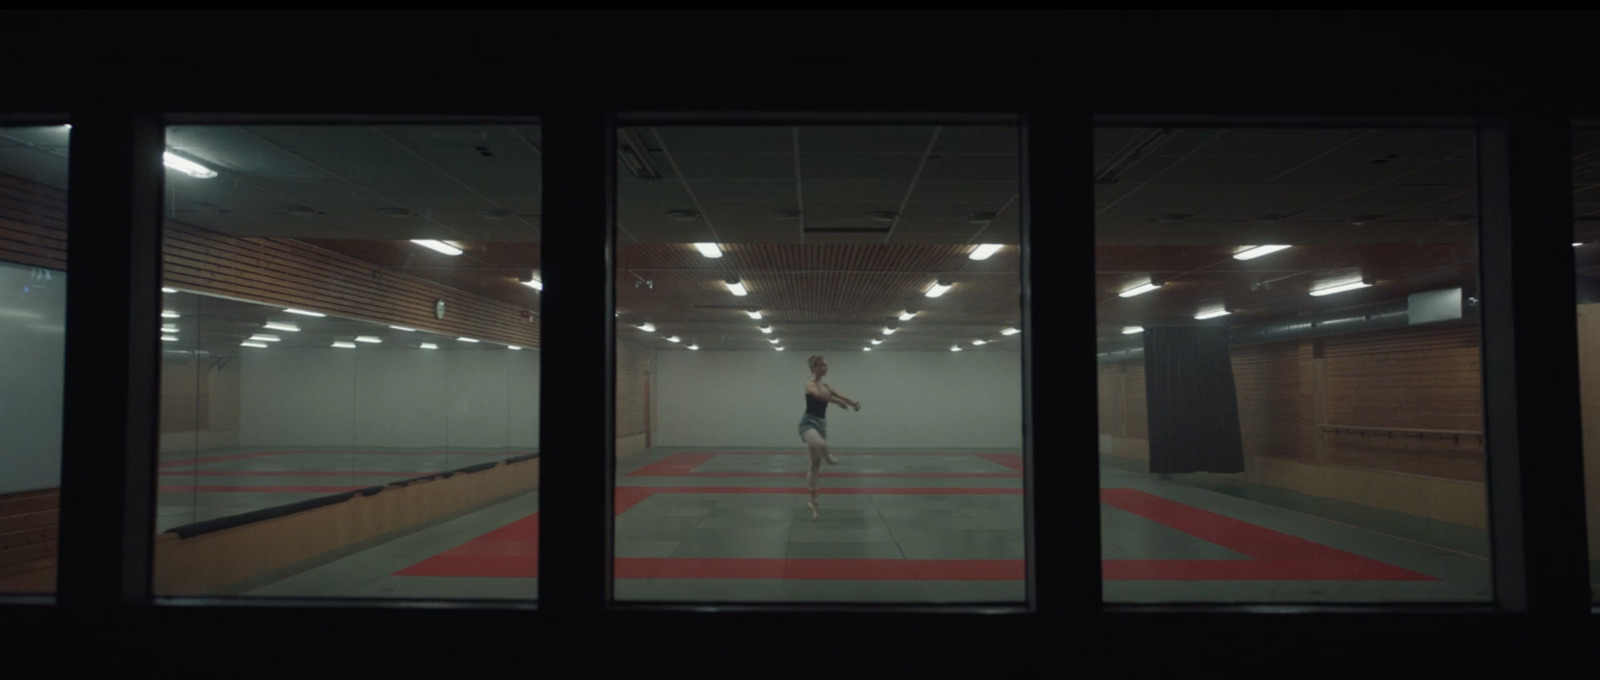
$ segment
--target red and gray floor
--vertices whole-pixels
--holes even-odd
[[[624,600],[687,601],[1008,602],[1022,600],[1024,567],[1021,458],[1012,451],[841,451],[842,464],[824,468],[821,519],[813,522],[805,503],[805,454],[792,450],[653,450],[621,462],[616,488],[616,597]],[[1418,527],[1415,518],[1367,510],[1358,517],[1314,504],[1296,508],[1108,466],[1101,466],[1105,597],[1114,602],[1206,601],[1279,602],[1481,602],[1490,596],[1488,563],[1459,527]],[[261,596],[525,599],[537,590],[538,493],[532,493],[357,551],[246,593]],[[268,451],[179,466],[192,475],[162,477],[169,516],[208,514],[319,495],[324,487],[359,487],[415,475],[488,460],[485,453]],[[320,476],[338,483],[306,483]]]

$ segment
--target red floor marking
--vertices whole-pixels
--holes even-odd
[[[1024,490],[1020,488],[977,488],[965,487],[943,488],[899,488],[889,487],[835,488],[821,487],[819,493],[825,495],[835,494],[852,495],[866,494],[889,495],[1021,495]],[[804,486],[784,487],[720,487],[714,486],[692,487],[643,486],[639,487],[618,487],[619,496],[624,489],[635,489],[646,490],[651,493],[728,493],[751,494],[804,494],[808,491]]]
[[[805,472],[698,472],[694,469],[722,453],[676,453],[668,456],[659,461],[630,472],[627,476],[745,477],[753,478],[805,478]],[[823,472],[821,477],[828,478],[1020,478],[1022,474],[1014,473],[867,473]],[[1021,457],[1013,454],[972,454],[1016,470],[1021,471]],[[771,455],[796,455],[800,454],[776,453]],[[846,456],[863,454],[841,454]]]
[[[1248,581],[1271,580],[1320,581],[1430,581],[1434,578],[1132,489],[1102,489],[1102,502],[1256,558],[1251,560],[1102,560],[1103,578],[1108,581]],[[1025,578],[1025,560],[779,559],[697,558],[617,558],[614,563],[615,578],[855,580],[965,580],[1018,581]],[[539,518],[537,512],[395,573],[405,576],[536,578]],[[615,496],[618,516],[655,493],[800,493],[804,490],[739,487],[618,487]],[[1021,493],[1021,489],[920,489],[919,493],[935,494],[952,492]],[[834,489],[833,493],[897,493],[906,489]]]
[[[366,488],[372,485],[362,486],[232,486],[209,485],[163,485],[158,487],[159,493],[188,493],[192,492],[207,493],[228,493],[237,492],[260,493],[338,493]]]
[[[281,455],[336,455],[353,454],[422,456],[431,455],[470,455],[474,456],[511,457],[533,453],[532,451],[523,451],[499,453],[467,451],[391,451],[369,450],[309,450],[305,451],[263,451],[250,453],[232,454],[192,458],[173,459],[158,463],[159,467],[167,468],[202,463],[223,462]]]
[[[879,456],[883,455],[904,456],[926,455],[931,456],[965,456],[980,455],[969,451],[965,452],[955,451],[865,451],[859,452],[837,451],[840,455],[845,456],[862,455]],[[716,451],[709,454],[713,455],[810,455],[804,451]],[[1016,453],[988,454],[991,455],[1015,455],[1021,457]]]
[[[330,471],[287,470],[283,471],[242,470],[163,470],[157,473],[161,476],[186,476],[190,477],[201,476],[236,476],[251,477],[256,476],[271,477],[278,476],[291,477],[302,476],[313,477],[368,476],[411,477],[439,474],[444,471]]]

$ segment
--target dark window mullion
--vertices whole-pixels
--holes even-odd
[[[613,348],[615,135],[610,114],[598,107],[563,107],[543,117],[543,176],[541,222],[541,263],[544,288],[541,298],[540,571],[540,609],[573,619],[602,612],[611,594],[614,353]]]
[[[1576,321],[1575,266],[1570,245],[1572,234],[1570,120],[1558,111],[1519,112],[1480,128],[1478,162],[1480,185],[1480,250],[1487,471],[1495,596],[1500,611],[1539,614],[1585,612],[1589,604],[1585,550],[1584,499]]]
[[[154,492],[155,427],[158,401],[160,224],[163,134],[159,118],[119,106],[101,106],[73,112],[68,184],[68,282],[64,403],[59,598],[61,605],[81,611],[147,602],[150,594]]]

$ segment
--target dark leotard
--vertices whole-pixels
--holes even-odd
[[[820,399],[808,393],[806,395],[806,414],[820,418],[825,418],[825,412],[829,401],[826,399]]]

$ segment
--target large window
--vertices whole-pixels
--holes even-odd
[[[1019,602],[1024,596],[1019,218],[1018,137],[1015,127],[884,126],[647,127],[622,128],[618,180],[615,593],[619,600],[814,602]]]
[[[536,596],[539,413],[540,181],[539,129],[534,125],[463,126],[182,126],[169,128],[163,250],[164,295],[155,583],[156,593],[271,596],[530,599]]]
[[[1587,496],[1588,561],[1592,597],[1600,603],[1600,227],[1596,224],[1600,215],[1600,128],[1591,124],[1575,126],[1573,133],[1573,182],[1574,248],[1577,282],[1577,308],[1585,484]]]
[[[0,127],[0,358],[0,506],[0,593],[49,593],[55,589],[60,488],[67,272],[66,215],[69,125]]]
[[[1474,133],[1463,129],[1230,129],[1100,128],[1094,133],[1101,484],[1105,599],[1112,602],[1404,602],[1485,601],[1491,598],[1478,318]]]

